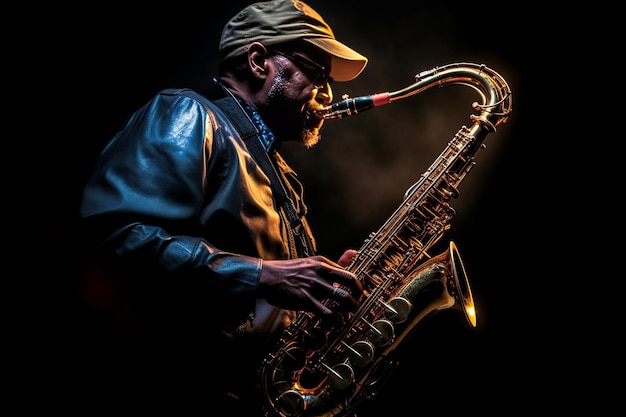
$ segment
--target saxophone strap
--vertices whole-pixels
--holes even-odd
[[[288,188],[295,197],[296,193],[286,175],[285,170],[286,164],[277,151],[273,150],[273,155],[265,151],[260,138],[258,130],[236,98],[228,90],[223,89],[227,95],[211,101],[229,116],[235,127],[248,146],[254,158],[269,179],[273,191],[288,223],[288,231],[290,254],[292,258],[311,256],[315,254],[315,244],[309,227],[304,215],[300,215],[293,200],[289,195]],[[208,98],[190,89],[179,89],[175,92],[195,99],[204,105]]]

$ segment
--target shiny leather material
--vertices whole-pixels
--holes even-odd
[[[219,293],[238,298],[237,306],[244,300],[241,317],[252,311],[261,267],[261,259],[288,259],[289,250],[285,225],[275,207],[269,180],[253,159],[235,128],[218,107],[211,103],[205,107],[196,100],[181,95],[161,92],[131,117],[126,125],[105,148],[84,190],[80,212],[90,232],[123,259],[138,265],[143,274],[171,275],[192,273],[200,278],[208,290],[205,296],[206,304],[214,302],[220,305],[224,300],[211,300],[211,287],[219,287]]]

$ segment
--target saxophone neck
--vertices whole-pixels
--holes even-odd
[[[496,72],[483,64],[465,63],[453,63],[447,65],[420,72],[415,77],[414,83],[400,90],[350,98],[346,94],[341,101],[324,107],[317,113],[326,120],[351,116],[379,106],[412,96],[434,87],[442,87],[450,85],[462,85],[470,87],[480,94],[483,103],[473,102],[473,108],[482,114],[472,117],[473,121],[484,124],[490,132],[494,132],[496,126],[507,121],[512,107],[511,91],[505,80]]]
[[[345,96],[342,101],[323,107],[320,112],[322,117],[327,120],[337,118],[341,118],[359,113],[381,105],[388,104],[391,102],[389,93],[385,92],[371,95],[352,98]]]

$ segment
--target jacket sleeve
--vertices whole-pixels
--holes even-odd
[[[184,96],[161,93],[134,114],[125,126],[102,151],[91,177],[84,188],[80,211],[89,231],[97,242],[103,242],[122,258],[146,266],[162,274],[199,273],[207,277],[208,284],[222,287],[229,294],[251,294],[257,288],[261,265],[261,259],[221,251],[202,238],[189,235],[197,224],[197,219],[205,198],[207,161],[210,157],[213,130],[205,108],[195,100]]]

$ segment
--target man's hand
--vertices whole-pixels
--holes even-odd
[[[317,256],[288,260],[264,260],[259,283],[260,297],[265,298],[270,304],[283,308],[293,310],[305,310],[320,314],[325,318],[336,312],[347,311],[355,311],[358,307],[363,290],[362,284],[354,275],[342,267],[347,265],[357,252],[353,250],[347,250],[341,257],[337,263],[333,262],[322,256]],[[323,303],[327,299],[335,302]]]

